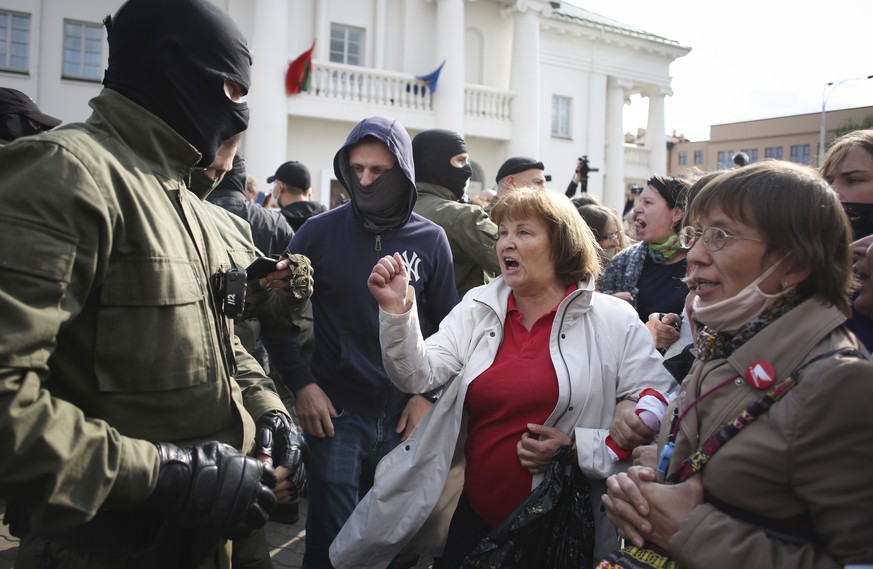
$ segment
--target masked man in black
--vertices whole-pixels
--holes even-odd
[[[128,0],[107,23],[109,63],[102,92],[90,102],[93,112],[88,121],[23,139],[0,149],[0,314],[0,428],[0,498],[11,501],[6,515],[13,534],[23,537],[15,567],[226,567],[225,540],[245,537],[264,525],[277,500],[271,490],[277,475],[266,461],[287,454],[293,426],[269,379],[235,338],[232,316],[238,308],[238,268],[205,202],[188,188],[196,167],[212,166],[221,145],[247,128],[248,108],[240,99],[248,92],[251,60],[244,38],[227,14],[207,0]]]
[[[422,131],[412,141],[416,178],[416,186],[419,196],[413,211],[442,227],[447,235],[452,252],[456,286],[461,297],[472,288],[489,282],[501,271],[495,248],[497,237],[497,227],[481,207],[468,202],[465,193],[472,171],[465,142],[460,135],[452,131],[440,129]]]

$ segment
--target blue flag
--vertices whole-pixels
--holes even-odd
[[[415,78],[425,81],[428,85],[429,89],[431,93],[435,93],[437,89],[437,84],[439,77],[441,71],[446,61],[444,60],[435,70],[428,74],[424,75],[416,75]]]

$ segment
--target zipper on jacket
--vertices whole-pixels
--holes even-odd
[[[376,234],[375,237],[375,251],[380,257],[381,255],[382,249],[381,238],[381,234]]]

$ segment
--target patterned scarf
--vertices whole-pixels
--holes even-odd
[[[769,308],[754,318],[733,335],[718,332],[708,327],[704,327],[694,343],[698,351],[698,358],[704,362],[716,359],[725,359],[748,341],[769,324],[793,309],[806,299],[796,288],[783,295]]]
[[[663,243],[658,244],[650,242],[648,244],[649,257],[656,263],[662,264],[674,258],[682,249],[680,245],[678,234],[674,233]]]

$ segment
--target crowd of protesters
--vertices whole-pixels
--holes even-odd
[[[22,541],[15,567],[272,567],[263,529],[268,519],[295,521],[294,500],[309,491],[304,568],[407,567],[431,557],[437,569],[468,567],[468,556],[537,489],[557,452],[567,447],[590,492],[592,564],[617,553],[621,538],[634,549],[652,548],[684,567],[784,566],[817,568],[873,566],[873,415],[865,409],[873,397],[873,130],[854,131],[832,142],[819,168],[738,156],[734,168],[676,178],[655,173],[630,199],[629,222],[590,194],[550,190],[541,160],[520,156],[506,158],[493,189],[470,199],[471,157],[461,134],[436,128],[412,137],[398,120],[384,116],[364,117],[337,146],[333,169],[349,200],[331,210],[313,201],[308,168],[286,161],[268,180],[281,213],[255,202],[257,180],[247,179],[238,147],[247,124],[251,58],[244,38],[228,15],[206,0],[128,0],[106,23],[111,53],[103,87],[86,122],[61,126],[20,91],[0,89],[0,432],[0,500],[8,501],[5,522]]]

